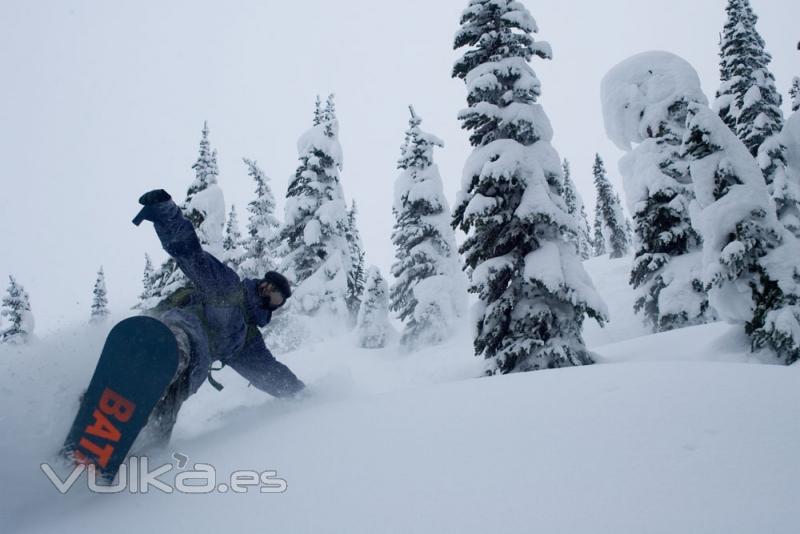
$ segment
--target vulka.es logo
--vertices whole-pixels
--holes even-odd
[[[126,423],[131,419],[136,407],[134,403],[111,389],[107,387],[103,392],[97,406],[93,412],[93,422],[84,429],[84,434],[78,442],[79,449],[73,450],[73,457],[76,462],[82,464],[97,464],[100,468],[105,468],[114,452],[116,444],[121,440],[122,433],[118,427],[119,423]]]
[[[191,494],[216,492],[223,493],[229,492],[240,493],[256,490],[260,493],[284,493],[288,487],[287,481],[279,477],[276,470],[236,470],[231,472],[228,478],[222,481],[218,480],[216,469],[213,465],[204,463],[195,463],[189,468],[189,456],[175,452],[172,457],[177,461],[178,470],[172,478],[169,473],[175,468],[171,462],[151,468],[147,456],[133,456],[121,465],[114,483],[103,478],[98,473],[98,467],[93,464],[77,464],[63,480],[51,465],[44,463],[40,465],[42,471],[60,493],[67,493],[85,472],[89,491],[106,494],[127,491],[131,493],[148,493],[153,490],[169,494],[174,492]],[[167,477],[166,481],[159,477]]]

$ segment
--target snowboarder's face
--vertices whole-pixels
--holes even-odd
[[[273,310],[278,308],[284,304],[285,300],[283,296],[277,288],[272,284],[268,282],[262,282],[258,287],[260,296],[264,299],[264,307]]]

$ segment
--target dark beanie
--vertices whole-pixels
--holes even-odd
[[[286,277],[279,273],[274,271],[269,271],[263,276],[263,281],[273,284],[280,292],[283,296],[286,301],[291,295],[291,291],[290,284]]]

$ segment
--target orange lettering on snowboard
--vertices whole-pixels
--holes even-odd
[[[135,408],[135,404],[120,395],[109,388],[106,388],[103,393],[99,402],[99,408],[106,414],[114,417],[121,422],[127,422],[132,415]]]
[[[120,432],[100,410],[95,409],[93,415],[95,419],[95,423],[87,427],[86,428],[86,433],[104,439],[116,442],[121,438]]]
[[[112,418],[121,423],[127,423],[135,412],[136,404],[109,388],[106,388],[101,396],[97,407],[93,412],[94,422],[84,429],[84,435],[80,440],[78,445],[97,459],[90,461],[83,452],[76,450],[73,454],[76,463],[94,463],[104,468],[113,454],[116,443],[120,441],[122,434],[119,428],[112,423]],[[110,443],[102,444],[102,440]]]

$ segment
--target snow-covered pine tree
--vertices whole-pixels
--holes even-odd
[[[568,160],[564,158],[562,166],[562,170],[564,178],[564,198],[568,211],[576,220],[578,227],[577,243],[576,244],[580,257],[584,260],[589,259],[593,253],[593,246],[587,216],[582,198],[571,178],[571,173]]]
[[[240,272],[240,266],[244,259],[245,253],[244,244],[239,227],[238,218],[234,205],[232,203],[225,229],[225,237],[223,243],[223,261],[236,271]]]
[[[608,251],[610,258],[621,258],[627,254],[630,246],[629,231],[626,225],[626,220],[619,197],[607,177],[603,162],[600,156],[596,154],[593,169],[594,182],[597,194],[595,228],[597,229],[598,220],[604,243],[604,249]],[[597,230],[594,238],[598,238]],[[596,253],[598,248],[596,243]]]
[[[101,266],[98,272],[95,284],[93,290],[93,300],[91,308],[90,323],[96,324],[105,321],[109,315],[107,293],[104,272],[102,266]]]
[[[748,0],[728,0],[725,10],[726,17],[719,43],[720,49],[719,53],[720,79],[721,84],[716,93],[714,108],[724,122],[732,131],[737,132],[739,118],[741,111],[736,104],[752,85],[752,75],[753,63],[744,60],[750,56],[760,56],[763,51],[758,49],[760,36],[756,36],[752,18],[754,16]]]
[[[322,110],[319,121],[324,125],[325,134],[330,137],[338,136],[338,124],[335,128],[334,123],[336,119],[334,98],[334,94],[329,94],[326,100],[325,106]]]
[[[352,319],[355,323],[360,306],[366,280],[365,261],[365,254],[363,249],[363,245],[357,223],[357,208],[355,200],[351,200],[351,207],[348,212],[348,224],[346,234],[350,258],[350,268],[347,275],[347,287],[346,302]]]
[[[792,112],[800,111],[800,77],[794,77],[792,81],[792,85],[790,89],[789,94],[791,102],[791,108]]]
[[[207,121],[204,121],[199,148],[198,160],[192,166],[196,174],[196,178],[192,185],[187,192],[186,201],[188,203],[194,195],[206,189],[209,185],[216,184],[219,172],[216,157],[216,150],[212,150],[209,139],[209,130]],[[202,219],[196,222],[198,226],[202,223]]]
[[[195,171],[195,179],[187,190],[186,199],[181,206],[182,213],[193,223],[202,247],[219,259],[223,256],[223,232],[225,224],[225,204],[223,192],[217,183],[218,172],[216,160],[216,151],[211,149],[208,137],[209,131],[205,121],[201,137],[198,159],[192,167]],[[168,258],[154,275],[154,300],[157,302],[176,290],[189,284],[188,280],[172,258]]]
[[[198,158],[192,168],[195,172],[195,179],[188,189],[182,209],[188,219],[193,223],[201,243],[210,252],[216,256],[222,255],[223,245],[223,232],[225,224],[225,205],[223,193],[218,184],[217,152],[210,147],[208,123],[204,122]]]
[[[634,308],[656,332],[707,322],[708,302],[702,279],[701,239],[692,226],[688,208],[694,195],[686,157],[680,149],[686,129],[687,105],[693,102],[707,104],[696,72],[689,63],[674,54],[659,51],[637,54],[613,67],[603,78],[601,88],[605,126],[610,139],[621,149],[628,153],[619,161],[628,207],[633,215],[635,231],[635,254],[629,282],[637,290]]]
[[[783,125],[781,106],[782,98],[775,85],[775,78],[768,68],[772,58],[765,48],[765,42],[756,28],[757,18],[748,0],[728,0],[726,11],[726,20],[720,43],[720,71],[721,83],[714,106],[725,123],[735,132],[758,162],[770,192],[776,202],[779,220],[796,235],[800,235],[798,204],[800,200],[796,195],[796,188],[786,182],[784,148],[780,141],[780,135]]]
[[[395,260],[391,269],[393,281],[390,293],[391,307],[405,324],[400,343],[409,348],[440,342],[450,335],[466,304],[465,280],[458,257],[453,229],[449,226],[451,217],[437,165],[433,162],[433,148],[445,146],[438,137],[424,131],[420,127],[422,120],[410,106],[410,118],[397,167],[401,171],[395,182],[393,208],[395,220],[392,235],[395,252]]]
[[[607,253],[605,241],[602,231],[602,217],[600,213],[600,205],[596,201],[595,207],[595,211],[593,227],[593,235],[592,244],[594,257],[604,256]]]
[[[800,78],[795,77],[789,94],[791,101],[791,108],[793,112],[786,121],[777,142],[783,150],[783,162],[785,166],[777,169],[772,189],[779,219],[785,227],[800,239]]]
[[[298,139],[298,155],[300,163],[288,187],[285,209],[285,221],[280,233],[281,244],[282,270],[295,286],[294,295],[290,303],[300,313],[313,316],[322,311],[345,320],[348,315],[346,301],[347,277],[350,267],[350,255],[346,237],[348,217],[339,175],[342,164],[342,152],[338,137],[338,121],[333,110],[333,100],[330,96],[319,120]],[[315,111],[315,123],[318,115]]]
[[[150,299],[141,303],[143,309],[151,308],[174,291],[181,287],[188,285],[189,281],[178,267],[174,259],[169,256],[161,265],[158,270],[154,271],[152,278],[152,293]]]
[[[797,237],[800,237],[800,179],[796,172],[791,172],[788,167],[788,148],[787,143],[791,143],[791,139],[786,134],[787,129],[785,124],[780,136],[771,137],[762,147],[762,148],[769,142],[780,144],[781,156],[780,164],[776,168],[771,186],[772,197],[776,207],[778,218],[785,227]]]
[[[318,125],[322,122],[323,118],[323,113],[321,100],[318,94],[315,100],[315,107],[312,124],[314,126]]]
[[[367,348],[380,348],[385,346],[389,332],[388,312],[389,302],[387,283],[376,266],[370,266],[367,276],[364,293],[357,319],[356,332],[359,347]]]
[[[145,253],[145,265],[142,278],[142,291],[139,295],[138,302],[130,309],[146,309],[151,307],[157,303],[150,301],[153,297],[155,289],[155,283],[154,281],[155,273],[151,259],[149,254]]]
[[[759,167],[743,143],[731,132],[717,115],[702,104],[689,104],[684,150],[690,158],[690,171],[694,184],[697,208],[692,211],[693,225],[703,237],[704,274],[710,302],[721,318],[729,322],[743,324],[754,349],[768,347],[782,360],[788,364],[800,359],[800,274],[796,260],[800,255],[800,245],[794,235],[780,224]]]
[[[781,133],[781,145],[785,147],[785,158],[786,164],[783,183],[777,179],[774,185],[774,192],[773,197],[777,199],[779,191],[785,191],[785,196],[796,198],[800,204],[800,78],[795,78],[793,112],[788,118]],[[777,206],[781,222],[797,237],[800,233],[800,213],[786,211],[786,206],[778,202]],[[780,212],[783,206],[783,213]]]
[[[552,56],[549,44],[535,41],[531,34],[537,32],[536,22],[521,2],[510,0],[471,0],[461,19],[461,26],[455,37],[455,48],[468,47],[455,64],[452,75],[466,81],[468,108],[459,113],[463,128],[471,132],[470,141],[475,148],[466,163],[452,221],[467,234],[460,250],[470,271],[470,291],[479,297],[475,312],[475,354],[491,360],[487,374],[504,373],[591,363],[592,359],[582,340],[582,324],[586,314],[602,323],[608,312],[583,267],[573,243],[578,230],[574,218],[570,216],[563,201],[560,157],[551,145],[552,128],[538,100],[541,85],[528,61],[534,55],[548,60]]]
[[[634,235],[633,225],[631,219],[624,214],[623,215],[625,222],[625,233],[629,246],[632,248],[633,245]],[[619,194],[615,192],[616,201],[618,205],[622,206],[622,203],[620,199]]]
[[[776,90],[774,77],[768,67],[772,57],[765,49],[765,42],[755,27],[757,18],[748,0],[729,0],[726,9],[726,20],[720,42],[720,72],[721,84],[717,92],[717,99],[714,106],[723,120],[740,138],[754,157],[758,157],[758,149],[766,139],[780,132],[783,122],[780,93]],[[767,184],[771,182],[767,172]]]
[[[21,286],[11,274],[9,277],[10,281],[6,296],[2,299],[2,311],[0,311],[0,316],[6,317],[11,324],[0,333],[0,342],[12,344],[24,344],[28,342],[33,334],[35,323],[31,309],[29,296],[22,285]]]
[[[241,274],[245,277],[261,279],[266,272],[276,269],[275,251],[280,224],[275,216],[276,204],[274,196],[268,183],[269,179],[255,161],[246,158],[242,159],[248,168],[248,174],[256,182],[256,198],[248,203],[248,236],[245,242],[246,253],[240,266]]]

